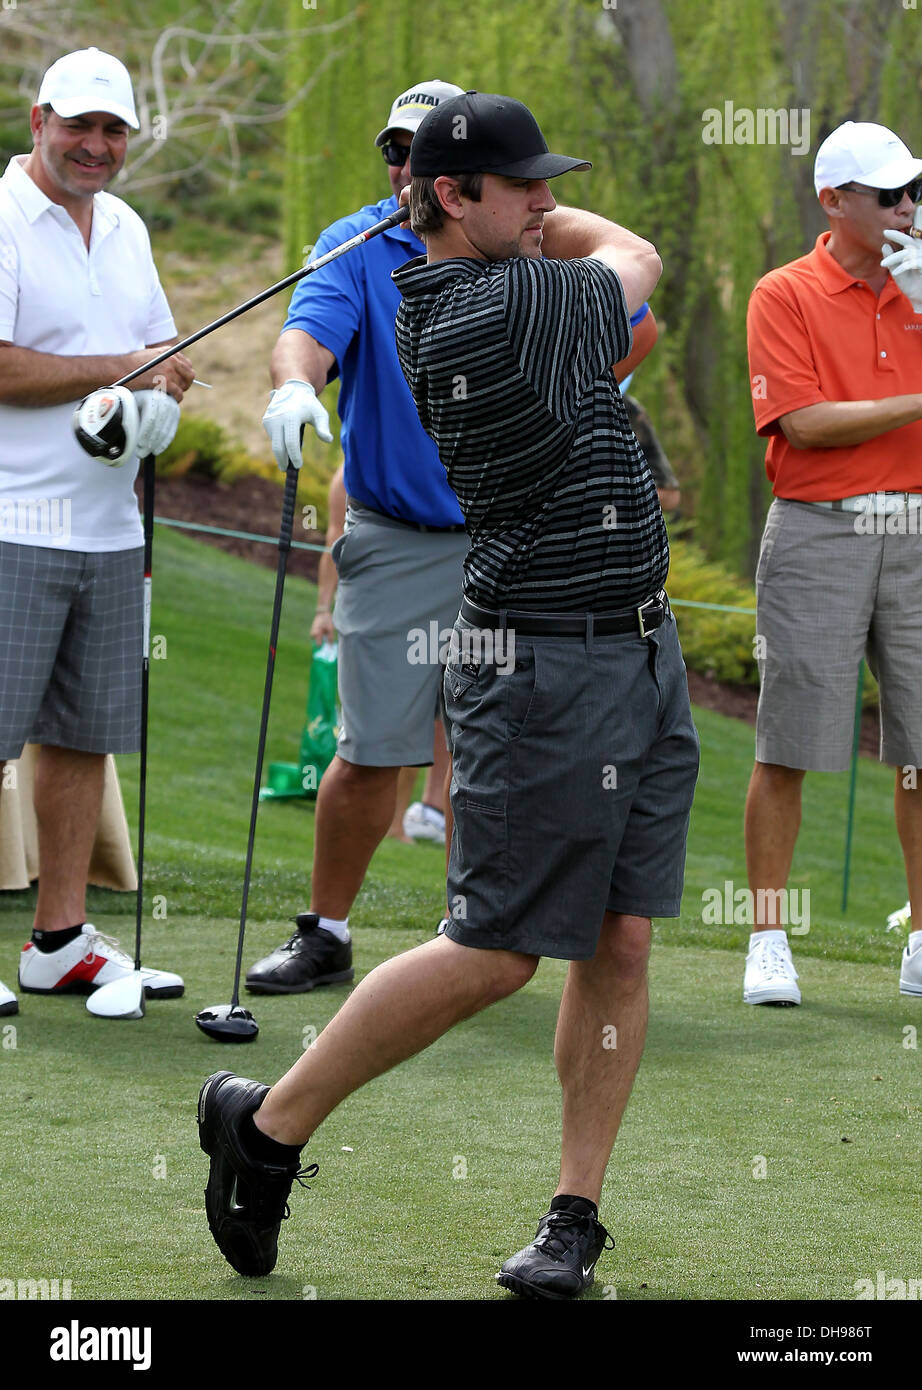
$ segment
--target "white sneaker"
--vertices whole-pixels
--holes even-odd
[[[911,919],[911,905],[908,900],[904,907],[888,915],[887,922],[887,931],[910,929]]]
[[[19,984],[23,992],[54,994],[74,992],[86,993],[133,973],[135,963],[120,947],[114,938],[100,934],[92,924],[85,923],[79,936],[57,951],[46,953],[39,951],[30,940],[23,946],[19,968]],[[150,998],[168,998],[182,996],[185,983],[179,975],[142,967],[146,996]]]
[[[414,840],[423,840],[445,845],[445,817],[443,813],[421,802],[414,802],[408,808],[403,819],[403,827],[405,835]]]
[[[8,1016],[18,1013],[18,1003],[15,995],[0,980],[0,1016]]]
[[[922,948],[918,948],[911,954],[907,945],[902,954],[899,990],[900,994],[916,996],[922,996]]]
[[[801,994],[796,982],[798,978],[787,941],[760,932],[746,958],[743,995],[744,1002],[750,1004],[800,1005]]]

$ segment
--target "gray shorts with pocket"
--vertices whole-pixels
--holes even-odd
[[[775,499],[767,516],[757,574],[757,637],[761,686],[756,729],[756,759],[760,762],[813,771],[846,771],[851,761],[858,672],[863,655],[880,684],[881,761],[897,766],[922,766],[922,535],[908,528],[922,521],[918,510],[891,517],[833,511],[792,500]]]
[[[507,647],[511,633],[485,634],[479,649],[482,658],[492,637],[492,659],[468,659],[478,640],[465,634],[483,632],[461,618],[443,682],[453,764],[451,799],[454,821],[448,879],[449,937],[461,944],[566,959],[590,959],[595,953],[605,910],[648,917],[679,916],[689,818],[698,768],[698,738],[690,712],[686,673],[672,616],[646,639],[630,634],[584,639],[515,636],[513,652]]]
[[[143,605],[143,548],[111,552],[87,553],[0,541],[0,759],[17,759],[27,741],[92,753],[130,753],[139,750]]]
[[[470,544],[465,532],[421,532],[349,501],[345,533],[334,543],[332,554],[339,576],[334,619],[339,645],[338,676],[343,725],[336,753],[345,761],[364,766],[423,766],[433,762],[434,721],[437,716],[443,656],[460,606],[463,562]]]

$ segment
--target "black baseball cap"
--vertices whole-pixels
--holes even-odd
[[[487,173],[519,178],[548,179],[572,170],[586,170],[592,167],[590,162],[551,153],[534,116],[524,104],[509,97],[471,91],[441,102],[424,117],[413,138],[410,157],[410,176],[434,177],[467,173]]]

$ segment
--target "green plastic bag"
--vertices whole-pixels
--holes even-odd
[[[321,645],[314,644],[307,700],[306,718],[299,756],[302,793],[310,799],[315,797],[323,774],[335,755],[339,733],[339,714],[337,698],[337,644],[325,642]]]

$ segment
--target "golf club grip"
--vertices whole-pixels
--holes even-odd
[[[119,379],[112,386],[123,386],[157,366],[214,331],[325,265],[355,247],[407,220],[410,214],[409,206],[405,203],[387,217],[298,270],[171,347],[158,356]]]
[[[274,602],[268,652],[265,683],[256,762],[242,897],[239,933],[231,1007],[236,1008],[239,1003],[239,990],[249,889],[254,851],[256,822],[259,804],[259,795],[271,699],[275,660],[288,554],[290,547],[299,470],[290,464],[287,471],[278,547],[279,551]]]
[[[289,464],[286,473],[286,480],[279,539],[279,549],[288,552],[291,547],[299,472],[293,465]]]

